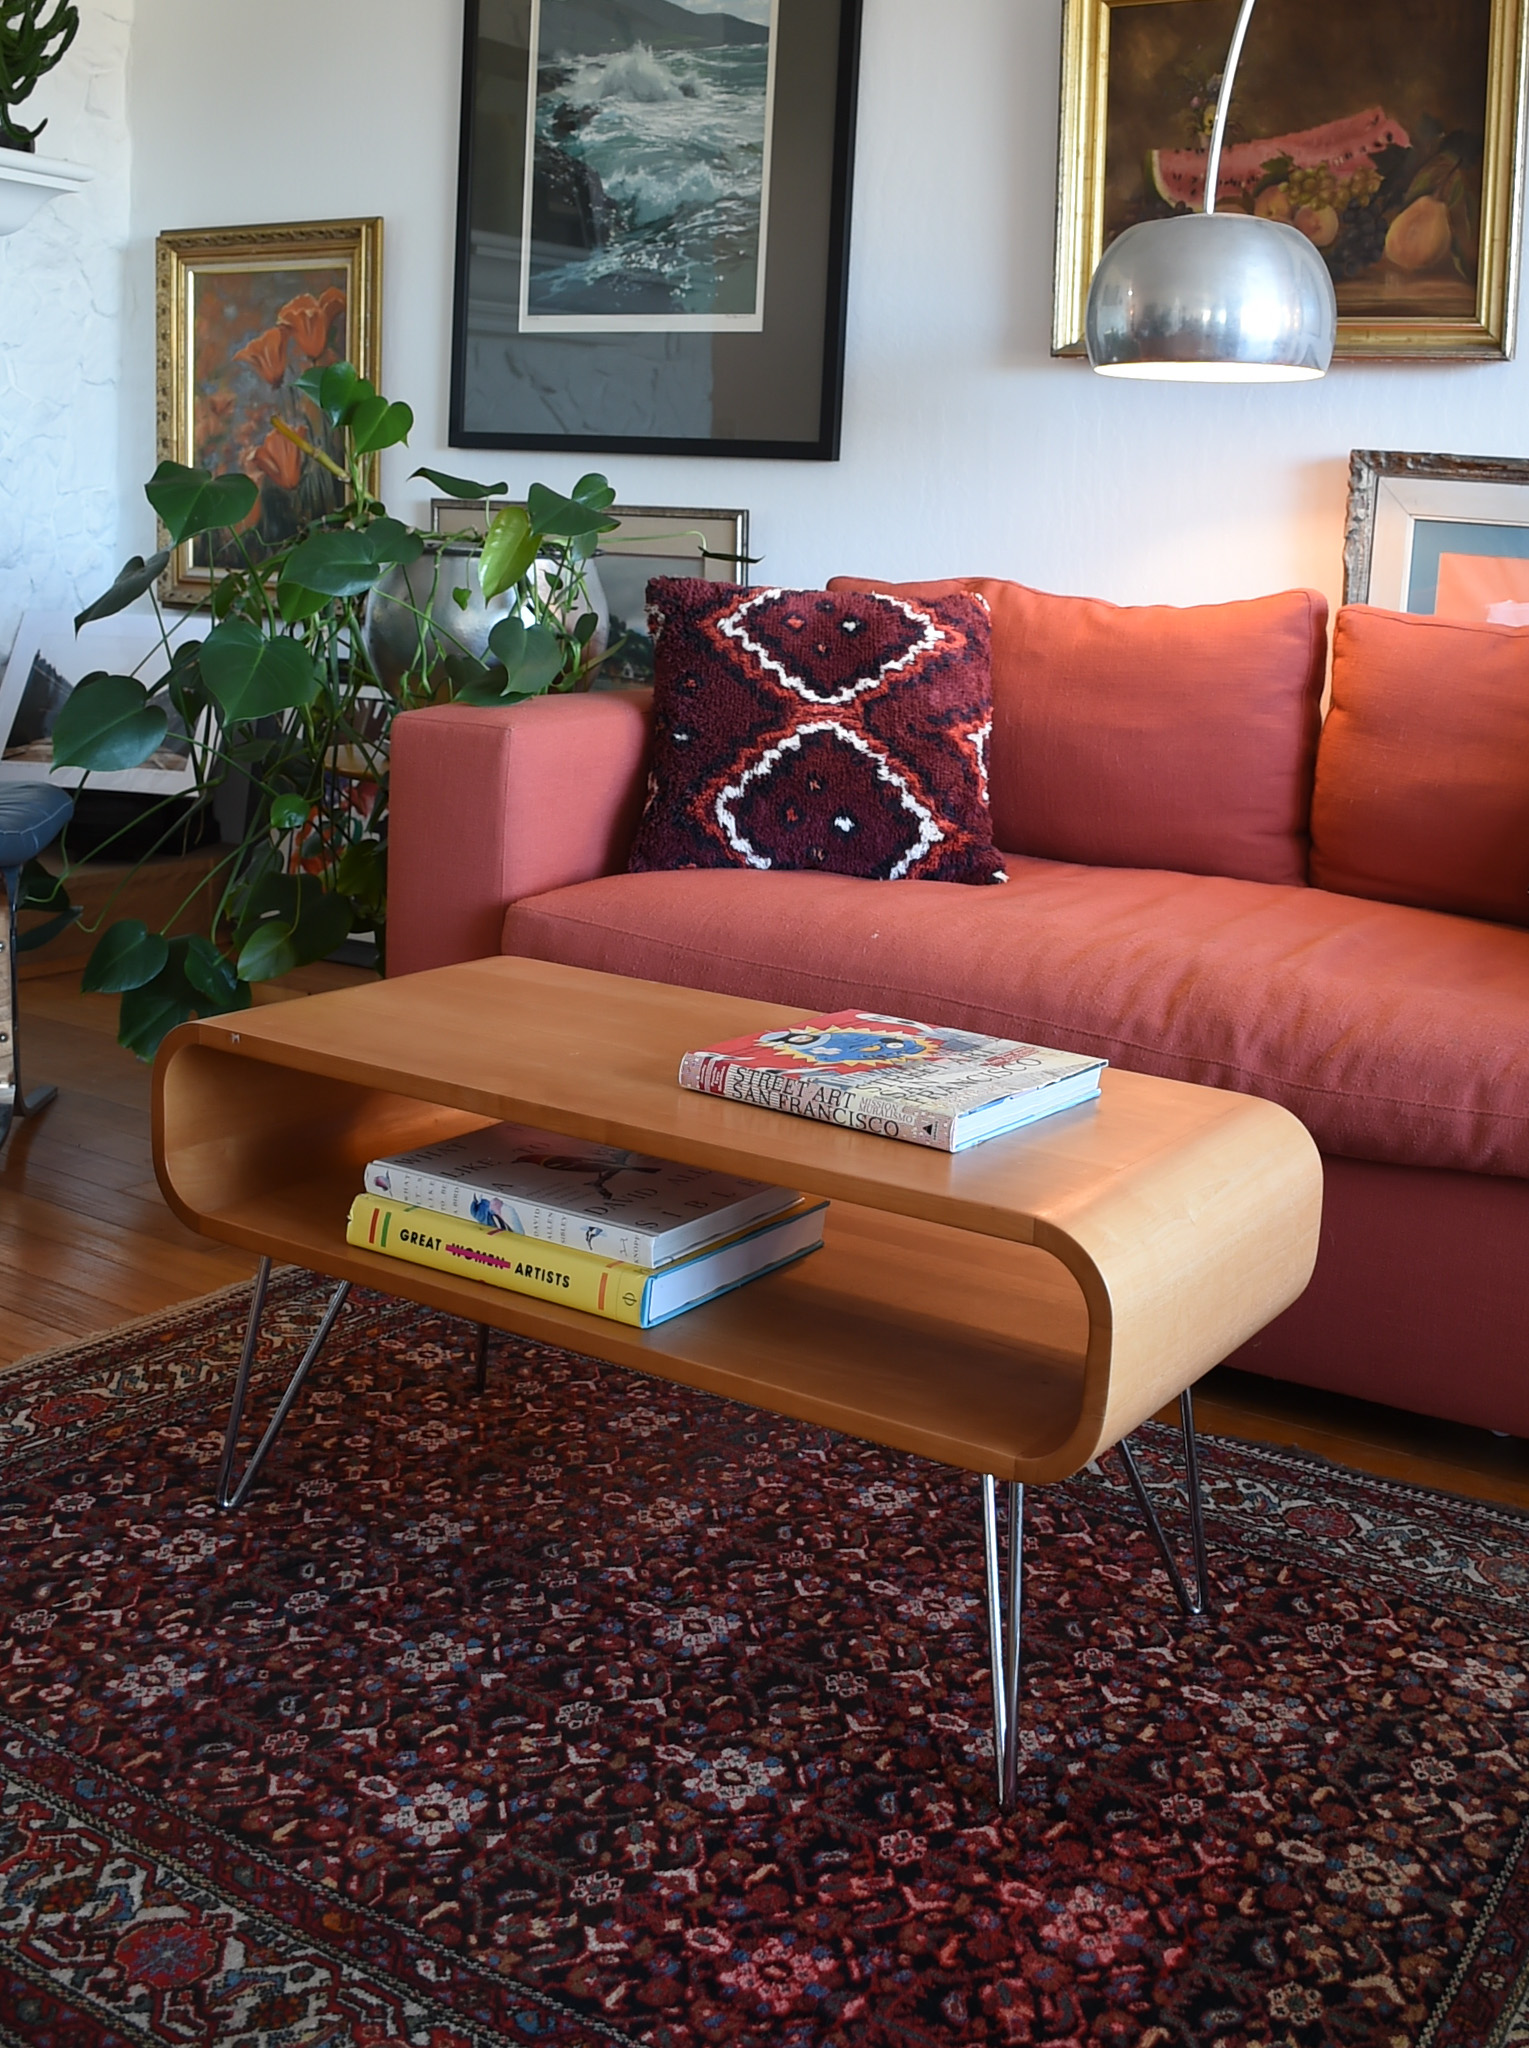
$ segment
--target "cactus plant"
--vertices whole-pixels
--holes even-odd
[[[45,122],[30,130],[18,125],[12,112],[27,99],[43,76],[61,60],[79,29],[79,15],[71,0],[0,0],[0,146],[30,153]]]

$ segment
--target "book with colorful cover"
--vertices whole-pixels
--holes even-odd
[[[573,1247],[554,1246],[367,1193],[352,1203],[346,1233],[348,1243],[397,1259],[456,1274],[644,1329],[654,1326],[810,1253],[821,1246],[826,1203],[798,1196],[788,1211],[654,1270]]]
[[[649,1268],[662,1266],[790,1207],[798,1198],[793,1190],[513,1123],[502,1123],[367,1164],[363,1178],[369,1192],[476,1223],[487,1230],[509,1232]]]
[[[698,1092],[946,1151],[961,1150],[1097,1096],[1106,1060],[875,1013],[844,1011],[687,1053],[680,1066],[680,1084]]]

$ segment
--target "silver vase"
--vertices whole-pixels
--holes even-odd
[[[430,545],[414,564],[391,566],[369,595],[363,633],[366,652],[375,674],[389,694],[397,694],[405,676],[427,673],[433,686],[441,680],[445,657],[460,654],[486,661],[490,635],[498,621],[511,612],[514,591],[484,600],[479,572],[480,550],[473,544]],[[605,650],[609,636],[608,608],[593,562],[584,570],[589,603],[599,622],[590,644],[590,654],[597,659]],[[530,571],[543,593],[556,566],[538,560]],[[526,606],[522,614],[528,624],[535,614]],[[458,591],[467,592],[465,605],[457,601]]]

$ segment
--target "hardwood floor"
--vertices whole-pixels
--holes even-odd
[[[28,1086],[59,1085],[59,1097],[39,1118],[16,1121],[0,1162],[0,1367],[250,1277],[255,1263],[245,1254],[191,1234],[167,1209],[154,1179],[150,1143],[150,1070],[115,1044],[117,998],[81,994],[76,967],[55,975],[21,981],[19,1047]],[[281,1000],[366,978],[361,970],[323,966],[302,972],[261,993],[268,1000]]]
[[[149,1071],[115,1044],[116,998],[81,995],[77,968],[22,983],[20,1047],[29,1084],[58,1083],[59,1099],[38,1119],[17,1122],[0,1163],[0,1365],[72,1342],[251,1276],[255,1264],[246,1255],[192,1235],[166,1209],[153,1177],[149,1133]],[[1195,1397],[1203,1430],[1252,1440],[1301,1446],[1339,1463],[1432,1487],[1529,1508],[1529,1443],[1221,1368],[1201,1382]],[[325,965],[261,992],[264,1000],[287,1000],[367,978],[363,971]]]

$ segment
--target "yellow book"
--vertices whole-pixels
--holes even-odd
[[[482,1226],[437,1212],[364,1192],[352,1203],[346,1233],[349,1244],[439,1270],[457,1274],[641,1328],[649,1328],[819,1248],[827,1203],[801,1197],[789,1210],[656,1270]]]

